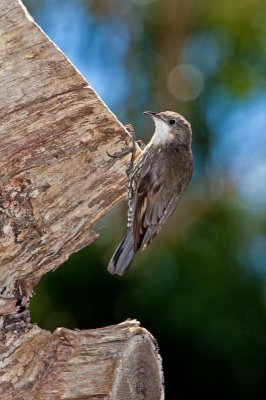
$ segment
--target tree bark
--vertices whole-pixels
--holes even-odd
[[[145,329],[139,327],[137,321],[131,320],[118,325],[99,329],[83,331],[73,331],[63,328],[59,328],[52,334],[35,326],[30,327],[28,331],[7,334],[2,361],[1,388],[1,399],[46,399],[77,399],[81,400],[88,399],[117,399],[121,400],[138,399],[162,399],[162,377],[161,366],[154,339]]]
[[[125,196],[126,182],[126,171],[130,155],[120,159],[109,158],[106,151],[114,153],[130,145],[130,138],[123,126],[103,103],[91,87],[33,21],[19,0],[0,0],[0,171],[0,323],[1,328],[0,359],[0,399],[163,399],[161,363],[154,340],[150,334],[135,321],[127,321],[119,325],[95,330],[75,331],[59,328],[53,334],[31,324],[28,305],[33,288],[43,275],[62,264],[71,254],[94,241],[97,237],[93,230],[94,224]]]

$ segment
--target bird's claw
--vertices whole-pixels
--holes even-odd
[[[133,151],[132,148],[127,148],[121,151],[117,152],[115,152],[114,154],[110,154],[106,149],[106,152],[109,157],[118,159],[122,158],[127,155]]]
[[[140,139],[136,141],[136,142],[143,152],[143,150],[144,150],[146,146],[144,142]]]
[[[130,153],[132,153],[130,164],[126,171],[127,176],[130,177],[132,173],[134,165],[136,149],[136,143],[139,145],[142,150],[145,146],[143,142],[140,140],[136,141],[135,132],[134,127],[130,124],[128,124],[124,126],[129,134],[130,134],[132,142],[132,146],[121,151],[111,154],[107,151],[106,152],[109,157],[119,159],[124,157]]]

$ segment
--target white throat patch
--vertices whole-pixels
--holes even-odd
[[[169,128],[167,124],[163,121],[155,117],[153,118],[155,125],[155,130],[154,134],[151,139],[150,144],[157,145],[162,145],[167,143],[172,140],[171,139],[171,138],[168,132],[169,132]]]

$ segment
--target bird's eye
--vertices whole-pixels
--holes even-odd
[[[169,120],[170,125],[174,125],[175,124],[175,120],[174,119],[170,119],[172,120]]]

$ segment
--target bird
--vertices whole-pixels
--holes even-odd
[[[123,275],[128,269],[137,251],[142,247],[143,251],[148,246],[173,213],[181,198],[183,193],[191,179],[193,168],[193,158],[191,146],[192,138],[191,124],[181,115],[172,111],[157,112],[146,111],[142,114],[152,117],[155,127],[154,134],[134,166],[129,178],[128,189],[128,210],[127,233],[117,248],[108,265],[108,271],[113,274]]]

